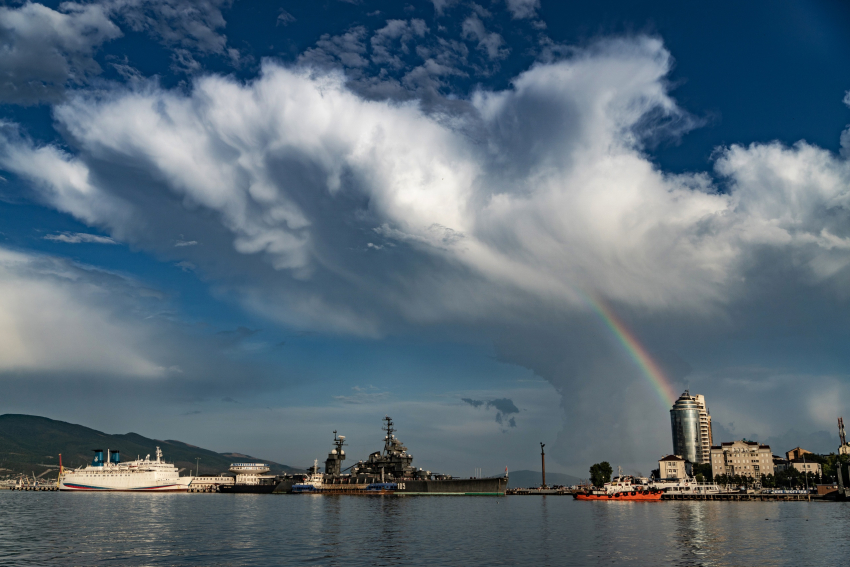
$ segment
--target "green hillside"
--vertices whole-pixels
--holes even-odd
[[[11,475],[16,476],[20,473],[42,475],[46,478],[53,478],[57,476],[59,461],[58,456],[61,452],[64,466],[76,467],[90,463],[93,455],[92,449],[119,450],[123,461],[143,458],[149,454],[154,458],[157,445],[161,448],[166,461],[175,463],[178,469],[186,469],[181,475],[196,470],[196,458],[200,457],[200,474],[215,474],[226,472],[234,460],[262,461],[269,464],[274,474],[299,470],[272,461],[235,453],[222,454],[175,440],[154,440],[135,433],[111,435],[82,426],[37,416],[13,414],[0,415],[0,478]]]

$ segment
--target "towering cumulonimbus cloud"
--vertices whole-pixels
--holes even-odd
[[[773,142],[717,148],[713,171],[672,174],[657,168],[645,150],[646,141],[680,134],[697,124],[671,97],[666,80],[672,58],[659,39],[641,36],[603,41],[531,67],[500,92],[482,89],[448,104],[424,106],[414,99],[366,98],[353,89],[342,72],[318,68],[314,63],[334,49],[365,49],[365,35],[354,32],[345,45],[327,37],[325,51],[290,67],[266,60],[259,78],[246,82],[212,74],[197,79],[188,93],[149,83],[96,92],[78,92],[53,113],[75,152],[34,144],[7,123],[0,141],[0,166],[30,181],[42,200],[111,236],[203,273],[252,310],[288,325],[375,337],[403,328],[442,326],[492,337],[502,360],[524,364],[549,380],[563,393],[568,426],[561,435],[591,438],[600,395],[621,424],[613,447],[636,454],[657,442],[657,423],[647,418],[627,361],[615,359],[594,330],[585,296],[599,297],[642,324],[648,337],[708,336],[720,325],[747,326],[774,316],[759,298],[791,296],[793,284],[828,293],[846,285],[850,255],[850,165],[845,157],[803,142],[790,147]],[[384,35],[398,41],[428,35],[425,27],[398,23]],[[594,459],[592,446],[575,458]],[[667,366],[687,369],[670,355]]]
[[[74,156],[6,136],[2,165],[32,179],[46,201],[120,238],[155,248],[162,245],[148,228],[164,209],[171,211],[169,242],[186,232],[184,223],[202,210],[214,213],[218,226],[199,228],[227,235],[236,253],[262,261],[278,273],[273,279],[302,290],[301,300],[350,310],[342,327],[379,330],[382,318],[419,322],[495,316],[494,304],[522,309],[524,303],[541,301],[567,309],[581,304],[576,291],[589,290],[617,303],[674,310],[705,311],[723,304],[740,291],[741,262],[755,246],[791,248],[808,259],[805,269],[814,279],[830,276],[846,264],[847,161],[804,143],[791,148],[772,143],[720,150],[715,169],[728,189],[721,191],[705,173],[669,175],[655,167],[642,151],[642,141],[657,130],[688,120],[665,89],[671,57],[656,38],[607,41],[555,63],[539,64],[517,77],[508,91],[479,91],[469,100],[467,112],[453,118],[426,114],[414,103],[364,100],[346,88],[343,75],[266,63],[261,77],[244,85],[219,75],[200,78],[189,95],[155,86],[78,96],[56,109],[56,118],[81,150]],[[111,175],[118,167],[139,180],[130,184]],[[361,314],[352,293],[370,297]],[[417,282],[424,276],[439,293],[422,290]],[[275,294],[273,289],[250,289],[246,295]],[[74,171],[60,179],[46,172]],[[204,267],[203,258],[183,257]],[[353,267],[366,257],[364,271]],[[316,325],[326,317],[313,312]]]

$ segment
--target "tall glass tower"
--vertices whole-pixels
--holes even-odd
[[[709,462],[711,438],[710,416],[702,396],[693,396],[686,390],[674,404],[670,411],[673,443],[673,453],[684,458],[692,463],[699,464]],[[706,432],[706,421],[708,426]]]

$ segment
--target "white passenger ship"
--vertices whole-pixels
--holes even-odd
[[[156,460],[151,460],[149,454],[145,458],[121,463],[119,452],[107,450],[107,458],[104,462],[103,450],[95,450],[95,455],[91,465],[73,470],[61,470],[59,482],[59,491],[133,491],[166,492],[187,491],[192,477],[180,477],[178,470],[175,466],[162,460],[162,451],[156,447]]]

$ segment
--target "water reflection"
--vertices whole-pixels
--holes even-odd
[[[850,544],[843,535],[850,524],[850,504],[683,502],[577,502],[567,497],[520,496],[503,498],[294,496],[193,494],[189,495],[25,493],[0,491],[0,564],[20,565],[116,563],[122,565],[395,565],[607,565],[630,564],[685,565],[768,565],[843,564]]]

